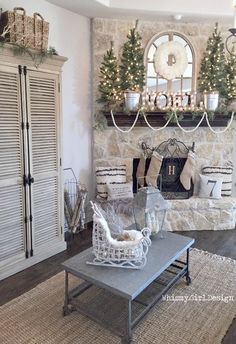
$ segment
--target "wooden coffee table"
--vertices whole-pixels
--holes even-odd
[[[131,343],[133,329],[144,316],[158,301],[162,300],[162,296],[166,294],[169,289],[174,286],[180,278],[185,277],[188,285],[191,281],[189,271],[189,250],[195,239],[168,232],[163,239],[154,239],[148,253],[146,266],[140,270],[134,270],[110,267],[94,266],[85,263],[93,260],[92,247],[66,261],[62,264],[65,270],[65,300],[63,310],[64,316],[75,310],[99,323],[108,328],[121,337],[123,343]],[[79,298],[84,293],[93,286],[99,287],[109,293],[122,299],[125,304],[126,309],[125,330],[121,331],[114,330],[109,322],[93,314],[90,307],[86,309],[80,305]],[[72,290],[69,290],[69,273],[84,280],[85,281]],[[148,289],[155,284],[158,285],[158,291],[154,293],[151,301],[143,302],[143,296]],[[139,303],[142,308],[138,315],[132,312],[135,303]],[[186,252],[186,260],[183,261],[178,258]],[[164,276],[168,274],[168,278]]]

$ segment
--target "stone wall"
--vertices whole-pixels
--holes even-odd
[[[140,156],[139,142],[145,140],[149,145],[154,146],[169,138],[176,138],[190,146],[194,140],[196,153],[198,158],[197,169],[200,170],[202,165],[210,163],[221,164],[228,160],[232,160],[234,130],[235,124],[223,134],[214,134],[208,128],[200,128],[192,133],[184,133],[180,128],[167,128],[159,132],[155,132],[148,128],[135,128],[129,133],[122,133],[115,129],[110,127],[103,132],[94,131],[94,160],[95,166],[109,166],[126,163],[128,178],[131,179],[132,171],[132,158]],[[94,99],[98,97],[97,90],[97,86],[99,78],[99,68],[104,54],[109,47],[110,41],[114,40],[114,48],[117,56],[121,54],[122,45],[126,40],[126,36],[130,28],[134,26],[134,21],[127,20],[105,19],[97,18],[93,20],[93,53],[94,75]],[[139,21],[139,31],[143,38],[143,47],[145,48],[154,35],[165,31],[172,30],[182,33],[186,36],[193,46],[196,54],[197,68],[196,72],[198,73],[201,58],[206,46],[207,39],[214,28],[214,23],[207,24],[169,23],[149,21]],[[219,27],[226,37],[228,27]],[[96,102],[95,105],[95,112],[98,110]],[[222,128],[216,128],[215,130],[222,130]]]

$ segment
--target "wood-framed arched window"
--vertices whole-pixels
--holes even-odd
[[[191,44],[185,36],[179,33],[170,31],[154,36],[149,43],[145,51],[146,75],[146,86],[150,91],[161,92],[173,92],[178,93],[196,91],[195,62],[195,55],[194,50]],[[188,59],[188,66],[184,73],[181,77],[171,80],[167,80],[162,77],[156,73],[154,66],[154,55],[158,47],[163,43],[167,42],[169,41],[176,41],[183,45],[186,50],[187,55]]]

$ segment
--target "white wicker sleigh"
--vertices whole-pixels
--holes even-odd
[[[150,228],[145,228],[140,231],[133,230],[125,231],[124,229],[124,234],[128,233],[131,239],[132,240],[126,241],[119,241],[111,237],[110,230],[108,226],[107,222],[99,210],[96,204],[92,204],[94,212],[93,219],[93,253],[95,257],[92,262],[87,262],[87,264],[115,267],[130,268],[135,269],[139,269],[145,266],[147,260],[146,255],[147,255],[148,249],[151,244],[150,236],[151,232]]]

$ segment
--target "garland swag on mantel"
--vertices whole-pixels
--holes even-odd
[[[230,127],[234,119],[234,112],[232,112],[230,120],[226,127],[222,130],[217,131],[213,129],[210,123],[211,117],[212,117],[211,113],[209,114],[205,111],[200,119],[198,123],[194,128],[187,130],[181,126],[180,121],[180,120],[177,113],[176,112],[172,112],[165,124],[161,127],[155,128],[151,126],[148,120],[148,116],[144,113],[142,113],[142,117],[143,116],[146,123],[149,128],[156,132],[165,129],[172,120],[174,120],[174,121],[181,130],[186,133],[192,133],[198,129],[203,121],[205,119],[210,130],[215,134],[221,134],[227,131]],[[125,130],[119,127],[116,122],[115,117],[112,110],[110,112],[114,127],[121,132],[125,133],[129,133],[135,126],[138,120],[139,115],[141,115],[140,110],[137,113],[134,121],[132,125],[129,129]]]

